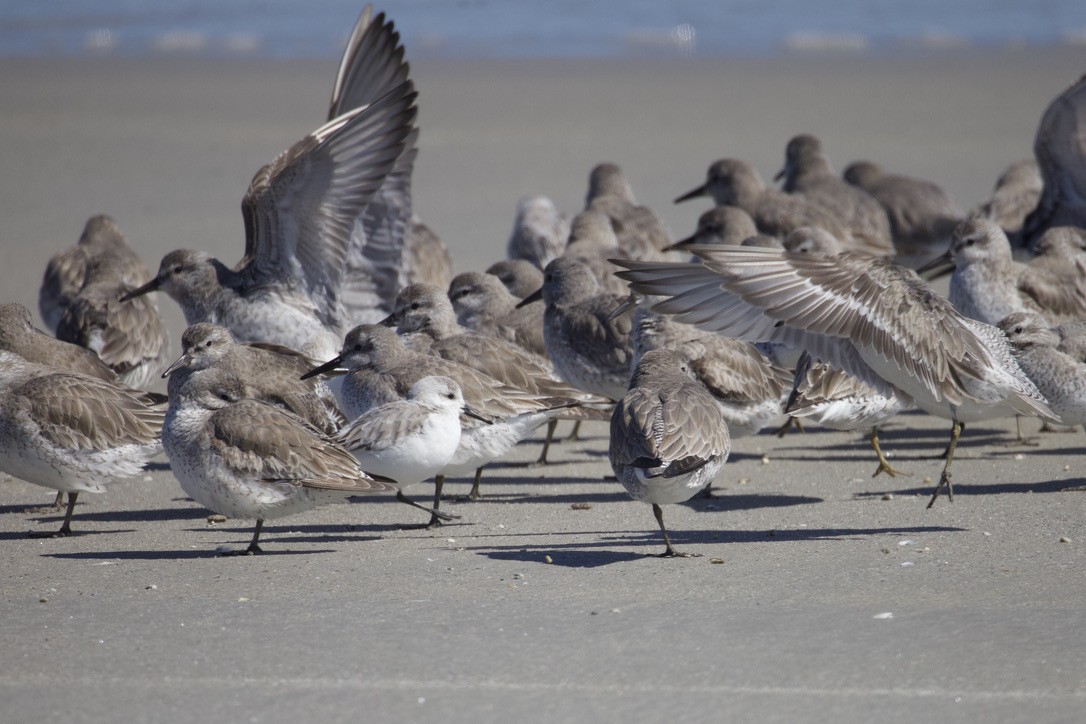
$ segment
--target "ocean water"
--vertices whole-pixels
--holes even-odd
[[[767,56],[790,52],[894,53],[953,47],[1086,45],[1086,0],[643,0],[393,0],[376,5],[394,18],[412,57],[616,57],[636,55]],[[47,56],[184,54],[268,57],[336,57],[363,4],[357,0],[175,0],[155,2],[144,0],[18,0],[0,4],[0,56]]]

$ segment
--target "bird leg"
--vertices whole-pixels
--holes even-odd
[[[1033,439],[1024,436],[1022,432],[1021,421],[1023,416],[1019,415],[1015,415],[1016,429],[1016,437],[1013,443],[1019,445],[1035,447],[1039,445],[1039,443]],[[1042,431],[1045,431],[1042,426]]]
[[[477,501],[483,497],[480,491],[480,482],[483,468],[479,467],[476,471],[472,488],[467,498],[472,501]]]
[[[259,537],[263,526],[264,520],[258,518],[254,530],[253,537],[249,545],[246,549],[238,551],[227,551],[217,554],[221,557],[228,557],[249,556],[264,552],[258,543]]]
[[[870,442],[878,457],[879,461],[879,465],[872,477],[876,477],[881,473],[885,473],[892,477],[899,475],[910,476],[910,473],[897,470],[890,465],[880,447],[878,439],[878,427],[873,425],[870,435]]]
[[[444,483],[444,475],[437,475],[435,478],[435,502],[433,508],[425,506],[410,499],[401,492],[397,490],[396,499],[401,502],[430,513],[432,518],[427,524],[404,526],[405,529],[431,528],[441,525],[441,523],[459,519],[460,516],[440,512],[438,508],[440,504],[441,491]]]
[[[53,507],[59,510],[64,508],[64,491],[58,491],[53,504]]]
[[[576,441],[580,439],[579,435],[581,424],[581,420],[575,420],[572,430],[568,436],[567,435],[566,441]]]
[[[956,447],[956,439],[952,439],[952,444],[948,444],[947,448],[942,452],[939,458],[945,460],[953,453],[953,447]],[[959,434],[964,431],[965,426],[964,423],[957,423],[959,426]],[[953,429],[952,434],[953,436]]]
[[[666,548],[664,553],[658,555],[657,557],[665,558],[680,557],[701,557],[700,553],[681,553],[676,551],[672,546],[663,521],[663,513],[662,509],[659,505],[654,503],[652,506],[655,517],[662,532]]]
[[[946,454],[946,462],[938,484],[927,507],[931,508],[938,497],[940,491],[945,485],[947,492],[947,496],[949,501],[953,502],[953,491],[951,481],[950,467],[952,460],[961,432],[964,428],[964,424],[954,419],[951,433],[951,437]]]
[[[252,540],[244,553],[251,555],[263,552],[258,543],[259,538],[264,521],[263,519],[257,519]]]
[[[63,522],[61,528],[55,532],[32,532],[29,537],[38,538],[52,538],[70,536],[72,532],[70,524],[78,496],[78,492],[70,492],[68,495],[68,502]]]
[[[804,433],[805,431],[800,420],[789,415],[784,424],[777,429],[775,434],[778,438],[782,438],[786,434],[794,427],[799,433]]]
[[[548,465],[547,455],[552,442],[555,430],[557,426],[557,419],[553,418],[548,422],[546,436],[540,456],[532,465]]]

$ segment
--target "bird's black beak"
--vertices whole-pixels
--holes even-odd
[[[342,361],[342,354],[308,371],[299,378],[302,380],[306,380],[318,375],[334,371]]]
[[[540,288],[517,303],[516,308],[521,308],[531,303],[542,300],[543,296],[543,290]]]
[[[182,355],[175,361],[162,373],[161,377],[165,379],[171,375],[174,371],[191,363],[191,356],[187,353]]]
[[[464,405],[461,410],[462,414],[488,424],[493,424],[493,420],[487,417],[468,405]]]
[[[704,184],[674,199],[674,203],[677,204],[706,195],[706,187]]]
[[[688,246],[695,243],[697,237],[696,234],[674,242],[661,250],[665,252],[683,250]]]
[[[605,321],[610,322],[637,306],[641,298],[635,293],[631,293],[625,300],[608,315]]]
[[[393,328],[397,327],[399,321],[396,313],[395,312],[382,319],[378,324],[385,327]]]
[[[125,302],[135,298],[157,290],[161,287],[162,282],[159,277],[155,277],[144,285],[126,293],[120,299],[121,302]]]
[[[953,271],[956,265],[953,260],[950,250],[933,259],[916,270],[917,274],[922,278],[929,281],[939,278]]]

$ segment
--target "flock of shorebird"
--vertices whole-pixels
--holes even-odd
[[[858,161],[837,176],[815,135],[798,135],[787,144],[780,188],[767,185],[752,166],[735,158],[713,162],[704,183],[675,201],[711,196],[716,206],[702,215],[692,236],[675,242],[655,213],[637,202],[619,166],[604,162],[591,170],[585,208],[570,220],[543,196],[520,202],[504,259],[485,271],[452,275],[448,251],[411,212],[411,173],[417,150],[416,95],[393,22],[367,7],[351,35],[337,75],[327,121],[257,172],[243,200],[245,256],[231,267],[198,250],[171,251],[152,276],[108,216],[90,218],[77,245],[50,260],[38,298],[41,318],[56,336],[35,329],[29,311],[17,304],[0,305],[0,471],[69,495],[60,535],[67,534],[79,492],[103,492],[111,481],[133,476],[163,450],[185,493],[216,513],[257,522],[247,553],[257,553],[263,521],[372,491],[393,490],[399,500],[430,513],[429,527],[457,518],[440,509],[444,477],[475,474],[471,497],[478,497],[482,469],[546,423],[550,427],[539,462],[545,464],[556,421],[610,420],[609,458],[616,477],[634,499],[651,504],[669,556],[674,556],[660,505],[685,501],[710,484],[729,455],[731,440],[800,418],[838,429],[869,429],[881,472],[897,474],[878,447],[877,426],[913,406],[953,422],[945,466],[930,503],[950,484],[954,449],[964,423],[1018,414],[1070,425],[1086,422],[1086,169],[1080,128],[1086,127],[1086,81],[1071,87],[1054,101],[1040,121],[1033,160],[1014,164],[997,183],[990,200],[966,214],[936,184],[883,172],[874,162]],[[181,336],[182,354],[172,363],[154,292],[163,291],[180,305],[189,326]],[[433,478],[437,486],[431,507],[406,498],[403,488]],[[949,299],[933,292],[924,278],[952,268]],[[167,396],[144,390],[167,376]]]

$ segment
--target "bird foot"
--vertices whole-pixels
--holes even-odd
[[[38,538],[42,539],[47,538],[56,538],[69,537],[75,535],[70,528],[62,528],[55,531],[34,531],[27,534],[31,538]]]
[[[1076,431],[1076,426],[1064,426],[1051,424],[1044,421],[1038,431],[1042,433],[1072,433]]]
[[[251,545],[245,549],[239,550],[227,550],[221,551],[216,554],[219,557],[237,557],[252,556],[263,552],[262,548]]]
[[[942,488],[946,487],[948,500],[953,503],[953,490],[951,482],[951,475],[949,471],[944,471],[940,478],[940,480],[934,491],[931,499],[926,507],[930,509],[935,503]]]
[[[894,468],[886,461],[880,461],[879,465],[875,472],[871,476],[873,479],[882,473],[886,473],[890,477],[904,476],[907,477],[912,475],[912,473],[898,470]]]
[[[462,516],[443,513],[434,511],[429,522],[422,524],[413,524],[400,526],[400,530],[429,530],[443,526],[447,522],[451,522],[460,519]]]
[[[782,438],[790,431],[794,428],[800,433],[804,433],[805,431],[799,419],[793,417],[789,417],[784,424],[779,427],[775,432],[775,433],[778,438]]]
[[[662,558],[691,558],[702,557],[702,554],[698,553],[679,552],[669,547],[664,553],[656,554],[655,557]]]

